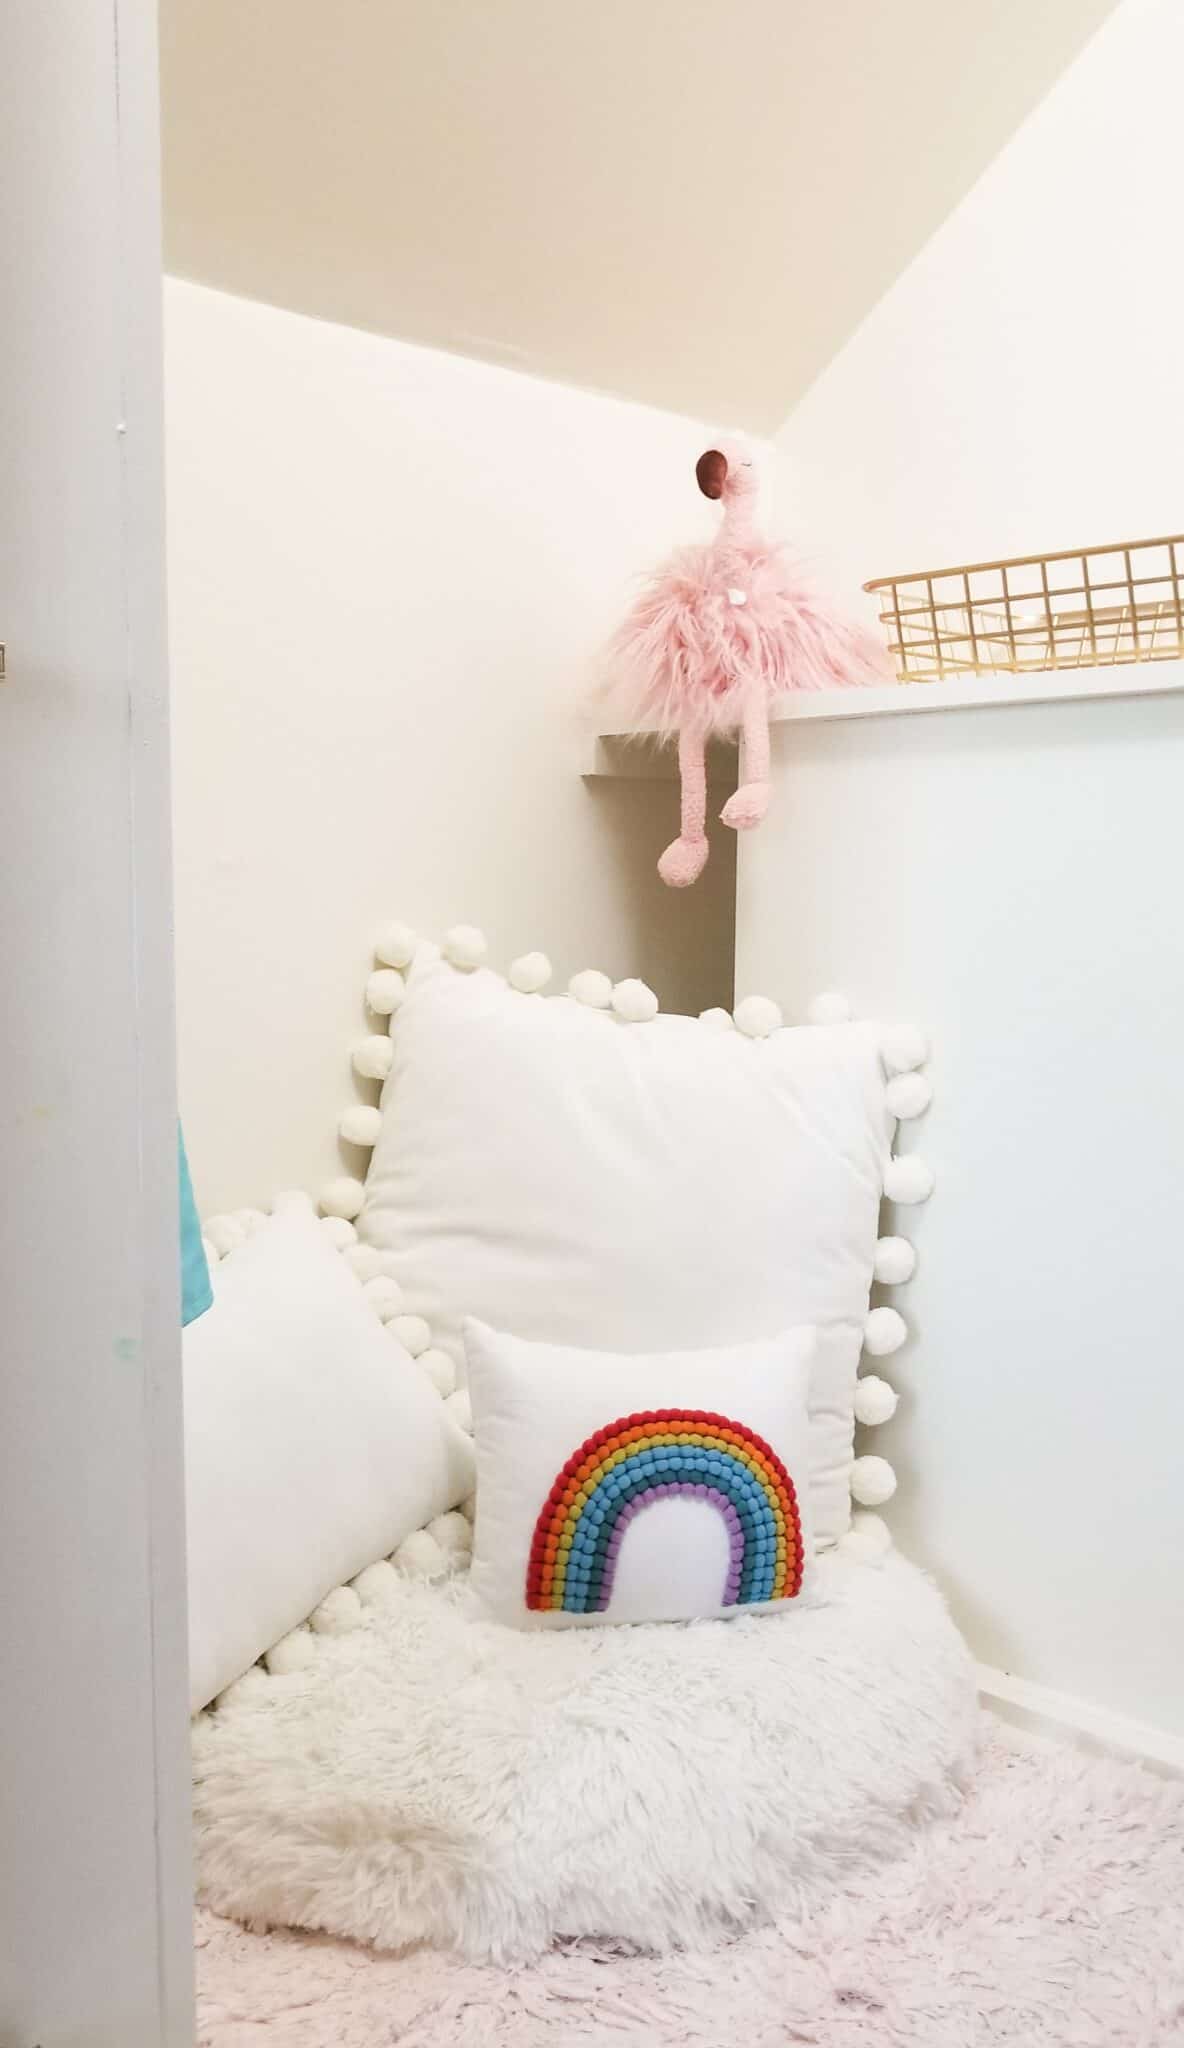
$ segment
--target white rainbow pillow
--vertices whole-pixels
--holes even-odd
[[[914,1255],[902,1238],[878,1239],[881,1203],[925,1200],[933,1176],[920,1158],[891,1154],[897,1118],[921,1114],[929,1100],[924,1041],[915,1030],[852,1021],[838,998],[825,999],[806,1026],[784,1027],[776,1004],[758,997],[698,1019],[662,1014],[645,984],[584,972],[558,1000],[541,996],[551,970],[541,953],[514,962],[507,980],[484,966],[481,934],[460,926],[437,949],[399,925],[381,936],[366,1000],[390,1028],[355,1047],[355,1071],[382,1084],[381,1101],[348,1108],[339,1127],[346,1144],[374,1149],[366,1184],[350,1176],[323,1192],[328,1215],[356,1219],[362,1245],[382,1254],[399,1335],[444,1387],[464,1368],[463,1321],[468,1315],[526,1339],[605,1352],[664,1352],[752,1342],[807,1323],[818,1332],[808,1398],[810,1499],[817,1544],[837,1542],[851,1526],[850,1497],[871,1508],[890,1498],[896,1479],[883,1457],[854,1457],[854,1424],[884,1422],[895,1407],[895,1391],[875,1374],[856,1381],[861,1353],[883,1358],[906,1340],[905,1321],[891,1306],[870,1307],[871,1285],[908,1279]],[[449,1398],[463,1420],[469,1400],[463,1389]]]

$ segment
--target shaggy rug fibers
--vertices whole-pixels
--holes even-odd
[[[520,1970],[476,1966],[427,1950],[398,1959],[311,1934],[256,1936],[203,1912],[198,1925],[199,2048],[577,2048],[588,2042],[647,2048],[1000,2048],[1167,2048],[1184,2040],[1184,1785],[1068,1752],[1023,1752],[997,1736],[988,1741],[962,1810],[915,1831],[907,1854],[851,1879],[822,1910],[726,1941],[710,1953],[648,1958],[591,1943],[571,1944]]]
[[[828,1557],[812,1576],[810,1596],[780,1613],[695,1624],[520,1632],[477,1617],[464,1582],[439,1590],[384,1575],[388,1601],[349,1635],[317,1638],[312,1664],[277,1678],[254,1672],[195,1727],[195,1838],[202,1902],[253,1924],[322,1930],[394,1950],[425,1941],[473,1960],[515,1965],[541,1957],[556,1939],[623,1937],[647,1951],[702,1947],[848,1892],[857,1873],[906,1852],[917,1820],[947,1811],[972,1753],[976,1712],[970,1659],[932,1583],[897,1557],[872,1566]]]

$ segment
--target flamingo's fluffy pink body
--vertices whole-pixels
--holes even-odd
[[[705,862],[703,748],[710,735],[740,731],[745,741],[744,781],[721,815],[739,830],[760,822],[768,802],[768,714],[775,700],[790,692],[883,682],[891,675],[885,651],[870,633],[847,624],[830,609],[788,549],[757,534],[754,516],[758,484],[754,459],[744,444],[729,443],[701,457],[697,474],[706,495],[724,499],[724,517],[714,542],[677,549],[651,576],[609,646],[610,689],[615,709],[627,726],[679,733],[683,795],[682,832],[658,863],[664,879],[678,887],[695,880]]]

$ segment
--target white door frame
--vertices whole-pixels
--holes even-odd
[[[159,155],[155,0],[6,0],[0,18],[3,309],[0,313],[0,635],[8,654],[0,691],[0,2041],[4,2048],[186,2048],[193,2042],[167,693],[161,405]]]

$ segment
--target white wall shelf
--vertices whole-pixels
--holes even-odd
[[[1017,675],[974,674],[960,679],[808,693],[784,700],[774,714],[774,723],[923,714],[930,712],[1184,693],[1184,659],[1063,671],[1040,671]],[[676,752],[655,734],[643,732],[592,735],[587,742],[582,772],[587,777],[651,780],[675,779],[677,773]],[[734,773],[735,746],[722,741],[711,748],[708,773],[721,780]]]

